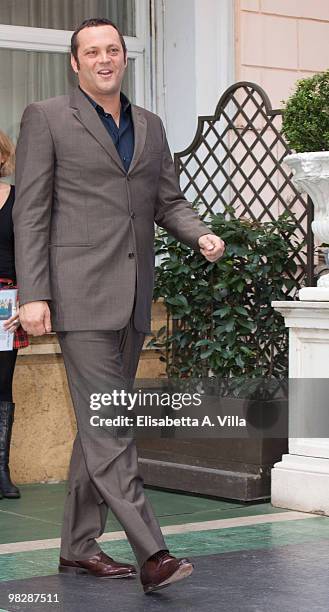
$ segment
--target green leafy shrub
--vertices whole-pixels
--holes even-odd
[[[288,99],[285,103],[283,111],[283,124],[282,131],[286,138],[291,148],[297,152],[321,151],[325,151],[329,150],[329,70],[327,71],[298,81],[296,90]]]
[[[297,288],[297,283],[292,277],[297,269],[292,257],[294,224],[285,214],[276,221],[261,224],[234,218],[227,219],[227,215],[220,214],[212,217],[209,223],[211,230],[222,238],[226,244],[225,255],[217,262],[211,263],[160,229],[156,239],[156,249],[161,261],[156,268],[155,299],[162,297],[173,322],[172,330],[168,322],[149,343],[162,349],[162,359],[166,361],[167,374],[171,377],[206,377],[210,374],[223,377],[258,377],[287,375],[287,333],[282,316],[271,307],[272,300],[286,299],[289,293],[291,298]]]

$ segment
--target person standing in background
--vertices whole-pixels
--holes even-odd
[[[13,498],[21,497],[17,487],[11,481],[9,465],[10,446],[15,407],[13,400],[13,394],[12,385],[18,349],[28,345],[27,334],[20,326],[19,315],[15,314],[4,323],[4,329],[14,334],[14,341],[13,350],[7,351],[0,351],[0,497]],[[14,255],[14,239],[12,213],[15,196],[15,190],[14,186],[1,181],[3,177],[10,176],[14,169],[14,145],[6,135],[0,130],[0,300],[1,298],[1,289],[12,288],[16,283],[16,277]]]

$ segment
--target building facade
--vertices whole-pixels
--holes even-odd
[[[129,63],[124,88],[132,100],[160,114],[166,125],[172,151],[182,150],[192,141],[198,116],[212,114],[223,91],[236,80],[248,80],[260,84],[268,94],[274,107],[280,107],[298,79],[326,69],[328,64],[329,4],[324,0],[240,0],[116,0],[2,0],[0,6],[0,75],[1,89],[0,128],[16,139],[21,115],[26,105],[32,101],[66,93],[75,85],[74,76],[69,65],[69,43],[72,32],[82,20],[89,17],[104,16],[114,20],[124,33],[129,53]]]

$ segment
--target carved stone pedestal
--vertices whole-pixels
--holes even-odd
[[[285,317],[285,323],[289,330],[289,377],[293,379],[305,379],[299,386],[296,380],[297,391],[289,400],[289,427],[291,436],[295,435],[299,424],[301,431],[310,430],[321,436],[321,428],[325,436],[329,430],[329,395],[328,399],[328,410],[322,410],[322,424],[313,420],[319,418],[319,413],[315,411],[317,387],[323,386],[323,379],[329,379],[329,302],[273,302],[272,306]],[[279,507],[329,515],[329,437],[289,437],[289,454],[283,455],[282,460],[274,465],[272,472],[272,505]],[[318,383],[314,380],[314,385],[306,379],[318,379]],[[309,392],[310,388],[314,390],[313,400]],[[309,393],[299,392],[305,388]]]

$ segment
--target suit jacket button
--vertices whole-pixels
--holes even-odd
[[[131,251],[128,255],[129,258],[134,258],[135,256],[136,255],[132,252]]]
[[[130,216],[131,216],[132,219],[135,219],[136,216],[134,212],[132,212]]]

